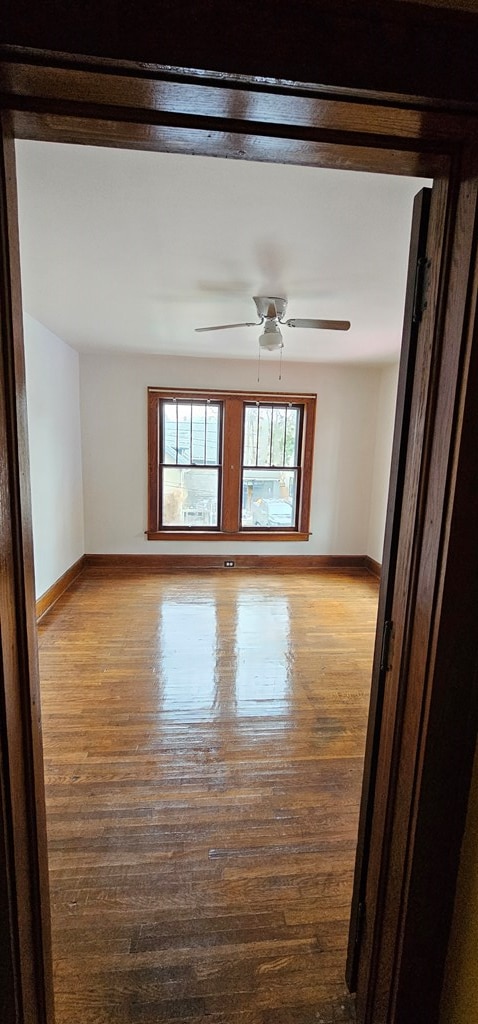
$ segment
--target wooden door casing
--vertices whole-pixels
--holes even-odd
[[[53,999],[45,810],[37,648],[25,383],[14,147],[10,118],[3,113],[0,161],[0,224],[2,251],[1,304],[1,348],[0,441],[2,452],[0,479],[0,613],[3,692],[1,696],[0,757],[8,910],[11,926],[8,973],[15,997],[15,1022],[53,1021]]]
[[[417,479],[416,519],[411,542],[411,584],[406,595],[395,594],[392,618],[403,630],[401,662],[392,660],[388,687],[392,704],[395,673],[397,685],[399,714],[395,726],[393,760],[394,786],[387,798],[388,865],[381,878],[381,895],[387,910],[377,939],[381,951],[375,977],[375,1007],[370,1005],[365,1020],[388,1019],[417,1024],[424,1019],[409,987],[418,974],[429,1020],[437,1019],[444,960],[453,902],[446,872],[456,869],[448,849],[450,830],[462,828],[473,755],[470,734],[476,726],[476,699],[473,683],[477,656],[470,639],[478,592],[476,573],[472,567],[477,552],[473,525],[478,510],[472,436],[464,416],[465,405],[471,410],[477,383],[473,343],[476,338],[476,297],[478,206],[478,167],[473,159],[468,173],[456,165],[448,186],[443,248],[423,427],[424,435],[422,462]],[[468,507],[461,506],[456,489],[460,459]],[[463,259],[468,262],[471,279],[465,282],[460,273]],[[458,750],[451,734],[460,725],[462,750]],[[453,248],[449,243],[450,229],[458,234]],[[423,913],[426,892],[430,901],[428,913]],[[456,516],[460,518],[461,534],[456,533]],[[432,202],[430,236],[434,239]],[[461,594],[456,587],[459,577],[462,585]]]
[[[469,473],[475,448],[470,436],[476,311],[471,298],[476,267],[476,153],[471,143],[478,130],[474,116],[434,111],[410,103],[366,102],[357,97],[302,95],[300,89],[244,81],[240,117],[236,83],[233,97],[227,95],[228,81],[210,84],[202,71],[184,93],[183,82],[171,80],[161,69],[139,72],[118,66],[82,68],[82,94],[74,57],[42,57],[40,66],[23,54],[23,64],[10,56],[3,66],[3,103],[11,112],[13,131],[23,137],[196,152],[435,176],[445,197],[435,219],[435,245],[441,254],[437,274],[437,305],[430,310],[430,355],[418,473],[405,510],[413,525],[413,590],[407,593],[399,692],[401,697],[399,720],[387,715],[389,762],[382,778],[394,777],[393,799],[381,793],[382,817],[375,820],[372,834],[380,898],[375,902],[367,964],[359,975],[360,1011],[369,1024],[412,1024],[404,1009],[412,1000],[410,981],[417,956],[424,969],[419,992],[413,984],[416,1020],[435,1021],[441,966],[445,952],[471,767],[470,735],[476,735],[476,717],[470,696],[469,671],[478,654],[476,638],[460,629],[460,645],[455,643],[457,620],[451,613],[457,578],[468,583],[460,592],[463,624],[469,625],[475,595],[469,581],[478,577],[478,554],[472,545],[468,520],[460,534],[455,525],[456,516],[464,526],[465,506],[477,515],[476,478]],[[20,819],[27,821],[33,806],[35,827],[25,831],[25,857],[21,864],[31,901],[28,929],[18,929],[14,963],[33,983],[24,988],[25,1021],[51,1022],[51,978],[38,939],[46,936],[40,761],[33,756],[40,746],[35,667],[30,653],[19,665],[6,664],[5,693],[20,694],[24,726],[16,744],[25,783],[14,792],[7,776],[5,787]],[[31,558],[23,544],[28,531],[29,497],[10,482],[19,477],[19,438],[24,430],[24,388],[18,370],[2,387],[15,417],[7,423],[8,480],[1,478],[1,498],[14,513],[4,544],[15,563],[15,587],[6,602],[16,619],[6,619],[7,642],[31,653],[33,602]],[[439,735],[440,709],[450,670],[450,651],[454,676],[467,710],[466,736],[462,709],[449,708],[447,755],[440,773],[448,779],[444,805],[434,799],[428,771]],[[433,822],[435,839],[440,825],[448,841],[434,888],[428,879],[427,899],[420,903],[422,926],[415,932],[411,896],[420,891],[420,870],[431,850],[424,824]],[[20,308],[9,301],[2,316],[2,341],[9,366],[21,350]],[[15,216],[10,185],[3,184],[4,252],[11,252]],[[463,795],[453,813],[453,833],[449,828],[450,794],[458,784]],[[12,295],[11,263],[2,269],[3,294]],[[466,554],[466,570],[455,562],[461,545]],[[3,738],[7,750],[11,737],[8,722]],[[9,851],[16,852],[14,836],[8,834]],[[437,914],[441,926],[432,933]]]

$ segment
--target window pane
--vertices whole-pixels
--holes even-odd
[[[257,405],[245,407],[244,430],[243,464],[247,466],[253,466],[257,465],[257,453],[258,423],[259,409]]]
[[[242,479],[242,498],[241,521],[242,527],[265,527],[275,529],[295,527],[296,522],[296,513],[297,471],[273,469],[269,470],[262,470],[244,469]]]
[[[299,435],[299,409],[287,406],[286,415],[285,448],[285,454],[284,465],[289,466],[298,465],[299,461],[298,449]]]
[[[257,465],[263,466],[267,466],[271,465],[271,443],[272,421],[272,408],[265,406],[259,406],[259,421],[258,444]]]
[[[217,469],[178,466],[164,468],[162,472],[162,526],[195,527],[214,527],[218,525],[218,495],[219,473]]]
[[[279,466],[285,465],[286,420],[286,415],[287,409],[283,406],[273,406],[272,431],[272,465]]]
[[[177,462],[183,464],[187,464],[192,462],[192,408],[190,403],[179,402],[178,405],[178,431]]]
[[[220,461],[220,452],[219,448],[220,432],[220,414],[221,408],[219,404],[206,403],[206,464],[218,465]]]
[[[167,464],[173,464],[177,462],[177,403],[171,402],[162,402],[162,444],[161,461]]]
[[[190,462],[194,464],[205,465],[205,453],[206,424],[205,415],[206,409],[204,401],[201,403],[193,403],[191,407],[191,449]]]

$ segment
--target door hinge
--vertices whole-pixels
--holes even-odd
[[[414,323],[420,323],[424,312],[428,304],[428,294],[430,283],[430,278],[431,260],[426,256],[418,258],[416,270],[412,318]]]
[[[388,671],[391,666],[390,664],[391,658],[391,643],[393,627],[393,622],[390,620],[386,620],[384,624],[382,639],[380,666],[380,672]]]

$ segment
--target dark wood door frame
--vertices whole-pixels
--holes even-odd
[[[16,1020],[52,1024],[52,1013],[42,767],[35,644],[32,559],[13,143],[14,137],[153,149],[430,176],[435,178],[433,304],[428,313],[428,359],[421,386],[416,391],[417,456],[407,468],[408,489],[403,521],[409,524],[410,585],[401,600],[400,657],[393,664],[378,753],[380,771],[374,806],[364,952],[359,965],[359,1012],[363,1024],[433,1024],[436,1019],[477,728],[477,710],[473,679],[478,657],[474,619],[478,595],[478,552],[473,531],[478,512],[478,477],[476,461],[478,370],[477,265],[478,205],[478,125],[475,117],[404,100],[366,100],[357,95],[266,83],[254,78],[210,80],[203,71],[172,74],[168,69],[94,61],[87,66],[73,57],[7,51],[1,67],[3,114],[1,319],[2,339],[0,430],[7,457],[0,472],[1,604],[3,699],[0,722],[3,813],[12,943],[9,952],[17,1003]]]
[[[382,717],[388,681],[389,663],[387,648],[391,644],[398,625],[393,619],[393,601],[399,548],[403,538],[401,510],[406,491],[405,478],[409,445],[415,446],[416,420],[411,419],[416,406],[412,399],[428,378],[428,367],[423,365],[430,350],[426,328],[426,313],[421,307],[432,303],[434,297],[430,293],[431,280],[425,278],[429,259],[428,231],[432,190],[424,187],[415,197],[413,210],[396,405],[387,509],[381,571],[382,582],[378,608],[362,791],[350,926],[346,977],[349,988],[355,992],[363,943],[367,941],[365,929],[368,923],[366,915],[371,830],[374,824],[374,802]],[[399,583],[403,591],[407,582],[402,579]],[[419,300],[419,285],[424,291]],[[440,262],[438,253],[434,262]],[[397,662],[398,651],[393,659]]]
[[[0,626],[2,692],[0,696],[0,778],[2,819],[0,825],[4,843],[7,886],[6,912],[10,923],[10,938],[8,974],[15,1000],[15,1022],[51,1020],[52,994],[50,927],[43,772],[33,570],[33,559],[23,343],[13,139],[7,117],[3,113],[0,155],[1,250],[0,313],[1,320],[0,403]],[[10,1019],[11,1005],[5,1008],[6,1020]]]

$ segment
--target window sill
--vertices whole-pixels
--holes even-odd
[[[307,532],[291,531],[273,531],[266,529],[262,531],[252,530],[230,533],[216,531],[204,532],[191,530],[183,531],[175,530],[157,532],[153,531],[146,531],[147,541],[187,541],[194,542],[198,541],[205,542],[243,541],[256,542],[287,542],[308,541],[311,535]]]

